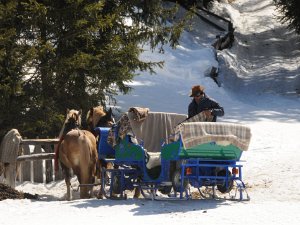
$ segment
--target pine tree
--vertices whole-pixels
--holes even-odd
[[[153,74],[155,67],[163,67],[163,62],[141,61],[140,54],[144,51],[143,46],[148,43],[151,49],[159,48],[162,53],[166,44],[176,47],[186,21],[182,20],[172,25],[168,22],[175,14],[179,6],[165,7],[162,0],[135,0],[127,1],[93,0],[9,0],[1,1],[0,12],[1,35],[0,44],[0,94],[2,110],[0,116],[0,123],[2,131],[14,127],[20,129],[22,134],[28,137],[54,135],[58,133],[67,108],[82,109],[86,112],[89,107],[105,102],[107,97],[113,98],[117,92],[128,93],[130,89],[127,82],[132,80],[141,71],[148,71]],[[16,124],[9,124],[14,120]]]
[[[282,16],[280,16],[280,21],[283,23],[287,23],[289,28],[292,29],[293,29],[297,32],[296,33],[300,34],[300,1],[298,0],[274,0],[276,6],[278,11],[281,12]]]
[[[22,36],[23,28],[19,13],[21,9],[17,1],[1,1],[0,14],[0,110],[0,137],[2,137],[9,128],[19,128],[24,120],[24,116],[28,107],[28,102],[26,98],[26,94],[23,89],[25,80],[29,74],[28,67],[27,67],[34,58],[35,53],[31,46],[26,43]]]

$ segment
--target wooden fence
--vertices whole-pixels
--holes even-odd
[[[63,179],[61,169],[55,174],[54,167],[54,162],[55,148],[59,141],[59,139],[23,139],[19,133],[16,129],[13,129],[6,134],[1,143],[0,150],[0,166],[5,169],[0,171],[4,172],[5,180],[11,187],[15,187],[15,182],[16,180],[20,182],[28,181],[40,183],[47,183],[58,180]]]
[[[59,139],[22,139],[20,145],[23,150],[23,154],[17,157],[17,163],[20,163],[19,172],[17,178],[17,180],[21,182],[28,181],[40,183],[48,183],[57,180],[62,179],[62,175],[60,170],[56,175],[54,168],[54,155],[55,147],[58,143]]]

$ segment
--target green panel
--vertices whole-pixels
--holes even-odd
[[[161,158],[165,160],[176,160],[178,158],[178,154],[180,147],[180,142],[178,141],[176,142],[174,142],[163,146],[161,150]]]
[[[144,159],[145,155],[144,156],[144,151],[141,147],[141,146],[130,143],[125,139],[123,139],[115,148],[116,151],[115,156],[117,160],[126,160],[124,161],[130,160],[134,160],[139,161]]]
[[[231,144],[227,146],[224,146],[218,145],[214,142],[210,142],[212,143],[207,143],[195,146],[191,148],[186,149],[182,148],[179,154],[180,158],[202,158],[223,160],[239,160],[241,156],[242,152],[240,149],[235,146]]]

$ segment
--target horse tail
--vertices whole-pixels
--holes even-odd
[[[59,158],[59,151],[61,144],[63,140],[63,136],[61,136],[58,143],[55,148],[54,164],[55,171],[56,173],[59,169],[59,164],[58,166]]]

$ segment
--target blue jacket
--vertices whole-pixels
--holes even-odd
[[[204,94],[204,97],[201,99],[199,104],[196,103],[195,99],[192,100],[188,107],[188,118],[192,117],[196,115],[205,110],[211,110],[213,117],[213,122],[217,122],[216,121],[217,116],[223,116],[224,114],[224,109],[214,100],[210,98]]]

